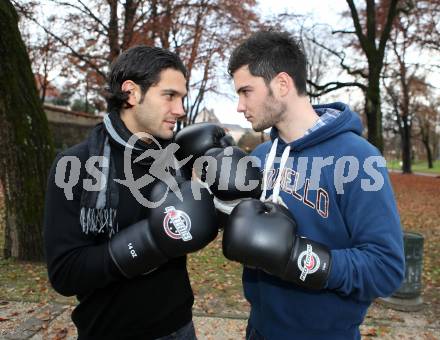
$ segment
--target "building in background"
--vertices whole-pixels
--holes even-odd
[[[264,133],[258,133],[249,128],[245,128],[237,124],[233,124],[221,123],[215,114],[214,109],[209,109],[205,107],[201,111],[196,118],[195,123],[208,122],[218,124],[222,126],[234,139],[238,146],[239,146],[244,150],[248,152],[252,151],[257,145],[269,139],[268,134]]]

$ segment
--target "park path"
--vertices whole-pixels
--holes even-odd
[[[69,305],[32,303],[25,302],[3,301],[0,305],[0,340],[20,340],[24,339],[37,340],[60,340],[64,339],[69,340],[76,339],[76,331],[70,320],[70,314],[73,307]],[[395,311],[374,302],[370,309],[364,323],[361,327],[362,339],[407,340],[420,339],[433,340],[440,339],[440,326],[439,317],[434,315],[431,321],[424,311],[414,312],[405,312]],[[195,312],[194,321],[199,340],[235,340],[244,338],[246,324],[245,315],[240,315],[233,318],[224,315],[218,316],[208,316],[199,314]]]

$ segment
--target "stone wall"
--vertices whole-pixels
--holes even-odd
[[[78,112],[74,112],[60,107],[45,104],[44,107],[47,117],[49,123],[49,127],[53,136],[55,148],[57,153],[84,140],[88,135],[90,131],[94,126],[102,121],[102,117]]]

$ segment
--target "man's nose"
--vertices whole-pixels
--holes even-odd
[[[173,105],[172,110],[172,114],[178,116],[179,118],[185,115],[185,111],[183,106],[183,102],[180,100],[176,100],[176,101]]]
[[[246,111],[246,107],[244,102],[243,100],[239,98],[237,109],[237,112],[244,113]]]

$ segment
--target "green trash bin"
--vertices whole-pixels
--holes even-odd
[[[422,289],[423,258],[423,250],[424,238],[422,234],[411,232],[405,232],[404,235],[405,268],[405,277],[401,287],[392,295],[395,297],[405,299],[410,299],[415,298],[421,295]]]

